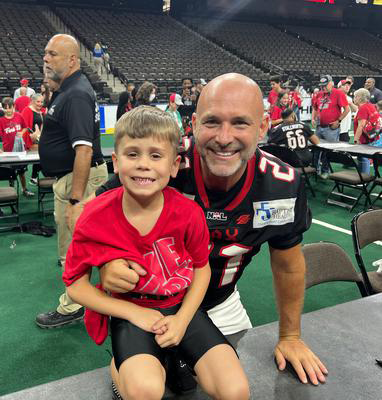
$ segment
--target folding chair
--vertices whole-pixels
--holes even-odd
[[[375,179],[374,180],[370,190],[369,191],[369,195],[371,198],[373,190],[378,186],[382,187],[382,178],[379,169],[380,165],[382,168],[382,153],[377,153],[373,155],[373,162]],[[376,202],[376,201],[380,199],[382,195],[382,188],[381,190],[372,203],[373,207]]]
[[[297,151],[292,150],[286,147],[272,144],[261,145],[261,150],[262,150],[271,154],[283,161],[287,163],[299,171],[303,176],[307,185],[312,193],[313,197],[315,197],[315,193],[312,186],[310,181],[309,176],[316,174],[316,169],[311,166],[304,166],[302,161],[299,156]]]
[[[57,179],[49,177],[42,178],[38,177],[37,183],[38,191],[38,208],[42,213],[43,217],[48,213],[52,213],[54,209],[54,207],[48,209],[44,209],[44,205],[48,202],[52,203],[53,199],[51,195],[49,199],[44,198],[49,194],[53,194],[53,185]]]
[[[368,295],[362,276],[357,273],[350,258],[344,250],[337,244],[329,242],[316,242],[318,243],[305,244],[302,248],[306,264],[305,289],[325,282],[340,281],[355,282],[357,285],[363,298]]]
[[[369,183],[374,180],[374,176],[363,173],[361,173],[356,162],[350,154],[346,152],[334,151],[327,151],[327,159],[329,163],[331,173],[329,175],[330,180],[334,181],[334,185],[329,194],[326,202],[329,204],[333,204],[353,210],[363,196],[365,197],[365,201],[364,208],[368,208],[371,204],[368,188]],[[349,188],[361,192],[357,197],[349,194],[345,194],[344,189]],[[350,169],[335,171],[333,164],[349,167]],[[350,204],[343,200],[352,201]],[[339,196],[341,200],[336,200]]]
[[[0,181],[8,181],[9,185],[4,187],[0,187],[0,221],[7,221],[12,220],[17,222],[4,224],[0,224],[0,231],[10,230],[16,227],[20,228],[19,213],[19,186],[16,173],[14,169],[7,167],[0,166]],[[7,210],[2,210],[5,206]],[[16,181],[16,189],[14,186]]]
[[[379,274],[375,271],[367,272],[361,250],[372,243],[376,241],[382,240],[382,209],[376,210],[368,210],[358,214],[352,219],[351,226],[355,256],[364,281],[367,289],[370,294],[382,292],[382,274]]]

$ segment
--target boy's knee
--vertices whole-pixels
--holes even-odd
[[[165,389],[164,381],[163,383],[158,379],[152,379],[148,380],[143,378],[142,380],[133,379],[125,382],[120,382],[121,390],[122,399],[131,400],[145,399],[150,400],[158,400],[162,399]]]

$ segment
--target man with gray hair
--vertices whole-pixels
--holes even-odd
[[[59,34],[51,38],[45,48],[44,63],[44,71],[46,78],[56,83],[59,89],[54,92],[50,102],[39,146],[40,161],[43,172],[46,176],[56,177],[56,181],[53,186],[54,196],[54,210],[57,229],[59,257],[63,267],[65,263],[66,253],[72,237],[68,222],[75,211],[76,205],[106,181],[108,175],[106,164],[101,153],[99,123],[99,114],[95,93],[86,77],[80,71],[80,52],[78,43],[71,35]],[[36,324],[42,328],[51,328],[61,326],[83,318],[84,312],[83,307],[73,302],[65,291],[60,298],[60,303],[56,311],[39,314],[36,319]]]
[[[375,85],[376,83],[374,78],[370,78],[370,77],[366,79],[364,86],[370,93],[370,102],[374,104],[378,103],[378,101],[382,100],[382,91],[379,89],[375,87]]]

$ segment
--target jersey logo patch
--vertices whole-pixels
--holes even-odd
[[[240,225],[241,224],[247,224],[250,220],[250,214],[244,214],[246,215],[242,215],[237,218],[236,223],[236,224]]]
[[[221,221],[227,221],[227,217],[224,212],[207,211],[206,219],[208,220]]]
[[[253,205],[254,212],[253,223],[253,228],[261,228],[268,225],[284,225],[288,223],[294,222],[295,216],[295,212],[294,210],[295,206],[296,198],[291,198],[287,199],[283,199],[259,202],[254,202]]]

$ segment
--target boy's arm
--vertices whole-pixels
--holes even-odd
[[[152,326],[164,316],[158,311],[145,308],[124,300],[114,298],[108,295],[104,292],[94,287],[89,281],[90,271],[68,286],[67,289],[68,295],[76,302],[88,308],[105,315],[108,315],[127,320],[144,330],[149,332],[158,333],[157,331],[152,331]]]
[[[156,338],[157,343],[163,348],[179,344],[182,339],[189,324],[200,305],[204,297],[208,287],[211,275],[211,270],[208,262],[204,267],[195,269],[193,278],[190,286],[183,300],[182,305],[176,315],[168,316],[165,317],[156,323],[152,328],[157,333]],[[164,329],[166,326],[166,333],[162,334],[158,334],[160,329]]]

